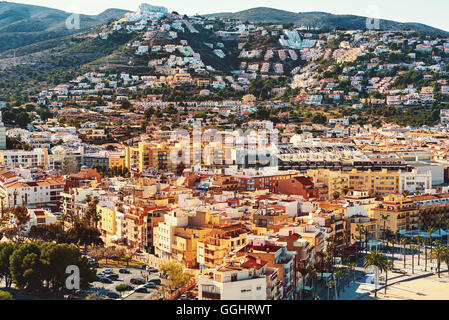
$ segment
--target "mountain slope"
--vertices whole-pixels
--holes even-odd
[[[285,24],[292,23],[299,26],[314,28],[329,28],[366,29],[366,17],[351,15],[338,15],[321,12],[314,12],[298,13],[264,7],[260,7],[233,13],[220,13],[204,15],[210,17],[229,18],[244,21]],[[387,20],[380,20],[380,28],[384,30],[398,30],[411,29],[420,32],[431,34],[440,34],[448,37],[449,32],[418,23],[403,23]]]
[[[27,45],[68,35],[82,31],[103,23],[111,19],[115,19],[123,16],[128,11],[117,9],[109,9],[98,15],[80,15],[80,30],[69,30],[66,26],[66,20],[72,14],[59,10],[38,6],[21,4],[9,2],[0,2],[0,52],[21,47]]]

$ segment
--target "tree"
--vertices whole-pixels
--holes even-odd
[[[75,159],[71,158],[65,158],[62,164],[62,175],[69,175],[78,172],[78,163]]]
[[[304,287],[306,282],[306,278],[310,271],[310,268],[306,267],[300,267],[298,271],[300,272],[302,279],[302,283],[301,290],[300,295],[301,293],[301,298],[303,301],[304,297]]]
[[[414,274],[414,254],[416,247],[413,245],[411,245],[410,248],[412,255],[412,274]]]
[[[317,275],[318,274],[318,270],[314,267],[312,267],[309,271],[309,275],[311,279],[312,295],[314,298],[316,293],[316,288],[315,284]]]
[[[423,245],[424,241],[423,242],[423,237],[421,236],[417,236],[416,239],[417,243],[418,255],[418,267],[420,264],[421,246]]]
[[[318,114],[315,114],[311,120],[312,120],[312,123],[317,124],[326,124],[327,120],[327,117],[324,115],[320,113],[316,113]]]
[[[447,252],[445,247],[441,245],[441,241],[439,240],[434,241],[435,247],[434,249],[432,254],[431,252],[432,257],[436,258],[437,262],[437,268],[438,276],[440,279],[441,262],[444,258],[444,256],[446,253]]]
[[[15,225],[16,237],[18,242],[23,242],[24,238],[25,238],[29,221],[30,218],[28,212],[27,208],[26,208],[22,206],[12,208],[9,212],[10,216],[14,219]]]
[[[427,243],[428,243],[427,239],[423,239],[422,242],[423,242],[425,253],[424,251],[425,259],[425,270],[427,273],[427,262],[428,258],[427,251]]]
[[[390,241],[392,248],[392,263],[394,267],[394,260],[395,246],[397,243],[395,239],[394,238]]]
[[[5,291],[1,291],[0,289],[0,301],[5,300],[14,300],[13,297],[14,296],[10,293]]]
[[[126,284],[120,284],[115,287],[115,290],[120,293],[120,295],[124,292],[128,291],[130,288],[130,286]]]
[[[10,289],[13,279],[12,275],[10,271],[10,258],[12,254],[13,254],[17,247],[17,245],[12,243],[8,243],[4,242],[6,243],[0,243],[0,279],[3,279],[5,283],[5,287]]]
[[[386,239],[386,222],[388,221],[389,215],[387,214],[383,214],[382,213],[381,218],[383,222],[383,240],[385,243]]]
[[[340,269],[339,269],[335,272],[336,278],[337,296],[338,297],[340,293],[341,286],[340,282],[342,277],[343,277],[343,271]]]
[[[400,242],[403,246],[403,253],[404,269],[406,266],[406,246],[408,242],[408,241],[406,238],[402,238]]]
[[[29,284],[30,278],[30,274],[26,275],[25,273],[28,269],[32,267],[31,264],[35,256],[40,256],[40,249],[36,243],[21,244],[12,254],[10,258],[10,272],[13,278],[14,284],[20,288],[25,288]],[[25,259],[27,259],[27,264],[24,263]]]
[[[174,289],[181,287],[188,283],[194,276],[190,273],[185,271],[183,266],[175,261],[166,261],[161,264],[159,268],[161,272],[166,274],[169,281],[169,286]]]
[[[92,198],[90,196],[86,197],[87,207],[87,208],[83,218],[84,222],[88,225],[92,226],[96,228],[101,218],[97,210],[97,206],[100,200],[96,197]]]
[[[439,233],[440,239],[441,237],[441,230],[444,224],[446,219],[445,216],[446,215],[441,214],[437,214],[435,218],[436,218],[436,221],[438,225]]]
[[[87,247],[90,245],[101,245],[104,243],[101,239],[101,235],[100,231],[96,228],[82,223],[76,223],[74,227],[68,231],[75,240],[78,245],[84,245],[84,251],[87,252]]]
[[[431,256],[432,254],[432,235],[435,230],[436,229],[432,227],[428,227],[427,231],[429,235],[430,251],[431,249],[430,254]]]
[[[383,255],[377,251],[373,251],[375,252],[371,252],[365,257],[364,268],[366,269],[371,266],[372,266],[376,267],[379,271],[380,273],[384,272],[387,273],[389,268],[390,268],[390,264],[387,258]],[[386,279],[385,285],[385,289],[386,291],[387,283],[387,277]],[[377,297],[377,287],[375,290],[375,297]]]

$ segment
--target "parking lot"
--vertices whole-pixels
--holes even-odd
[[[120,268],[97,268],[97,275],[101,273],[107,269],[112,269],[114,274],[118,275],[118,280],[113,281],[111,284],[103,283],[99,281],[95,281],[92,285],[92,290],[104,295],[108,292],[117,292],[115,288],[120,284],[124,284],[129,285],[135,287],[130,291],[126,291],[121,293],[121,299],[128,300],[155,300],[160,298],[161,296],[158,290],[162,286],[166,283],[164,279],[161,279],[162,285],[159,285],[154,289],[147,288],[147,293],[141,293],[135,292],[136,289],[144,287],[144,284],[140,285],[132,284],[131,281],[132,278],[137,278],[144,279],[146,284],[150,279],[160,279],[159,273],[150,273],[145,270],[134,268],[125,268],[131,272],[128,274],[119,273]]]

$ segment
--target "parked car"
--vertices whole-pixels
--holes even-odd
[[[156,285],[161,285],[161,280],[159,279],[151,279],[147,282],[152,283],[154,283]]]
[[[119,277],[117,274],[111,274],[106,277],[111,280],[116,281],[120,278]]]
[[[120,294],[116,292],[110,291],[106,293],[106,296],[109,298],[116,299],[120,298]]]
[[[159,270],[153,267],[150,267],[146,270],[150,273],[158,273],[159,271]]]
[[[136,290],[136,292],[141,293],[147,293],[148,292],[147,288],[143,287],[139,288]]]
[[[150,289],[154,289],[156,288],[156,284],[154,282],[150,282],[144,286],[146,287],[144,288]]]
[[[113,274],[114,273],[113,269],[106,269],[101,273],[106,274]]]
[[[100,282],[102,283],[111,284],[114,282],[110,279],[105,277],[101,278],[100,277]]]
[[[130,281],[130,283],[137,285],[145,284],[145,280],[141,278],[131,278]]]
[[[101,274],[97,274],[96,277],[97,275],[97,281],[101,281],[101,279],[105,278],[105,275]]]
[[[124,274],[130,274],[131,273],[128,269],[124,268],[120,268],[122,269],[119,269],[119,273]]]
[[[144,264],[142,265],[141,265],[140,269],[145,270],[149,267],[145,264]]]

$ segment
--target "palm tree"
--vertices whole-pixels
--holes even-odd
[[[351,274],[352,272],[353,280],[354,282],[355,280],[355,271],[356,265],[355,263],[351,263],[348,265],[350,272]]]
[[[381,218],[383,222],[383,239],[385,243],[386,240],[386,222],[388,221],[389,215],[387,214],[383,214],[382,213]]]
[[[441,239],[441,231],[442,227],[445,222],[445,217],[442,213],[436,215],[436,221],[438,225],[439,231],[439,236]]]
[[[301,273],[302,279],[302,284],[300,292],[301,300],[305,299],[304,298],[304,287],[306,282],[306,278],[310,271],[310,268],[308,267],[302,267],[297,270]]]
[[[330,300],[330,289],[334,287],[335,283],[332,279],[331,281],[329,281],[327,285],[328,291],[328,300]]]
[[[319,259],[319,266],[320,272],[323,272],[324,270],[324,263],[323,263],[325,259],[326,255],[323,251],[318,251],[320,252],[316,252],[318,253],[316,254]]]
[[[449,274],[449,246],[446,246],[445,248],[445,252],[442,258],[442,259],[446,264],[448,268],[448,276]]]
[[[440,278],[441,261],[444,259],[444,255],[446,254],[446,249],[445,247],[441,245],[441,241],[439,240],[434,241],[435,245],[434,251],[432,255],[436,258],[437,262],[438,277]]]
[[[424,246],[425,252],[424,251],[425,257],[425,270],[427,273],[427,262],[428,258],[427,253],[427,243],[428,243],[427,239],[423,238],[422,241],[422,242]]]
[[[408,242],[406,238],[402,238],[400,242],[403,246],[403,255],[404,265],[404,269],[406,266],[406,245]]]
[[[432,249],[433,251],[432,244],[432,235],[435,230],[434,228],[429,226],[427,230],[427,231],[429,235],[430,248],[431,250],[430,254],[432,255]]]
[[[418,266],[420,265],[420,261],[421,247],[423,243],[423,238],[421,236],[417,236],[416,238],[418,247],[417,246],[418,250]]]
[[[449,218],[445,220],[444,219],[444,224],[447,228],[446,233],[447,231],[447,236],[446,245],[448,245],[449,247]]]
[[[369,229],[366,226],[366,229],[365,227],[363,231],[365,238],[365,253],[368,253],[368,245],[369,237],[371,233]]]
[[[338,296],[340,292],[341,286],[340,282],[342,277],[343,277],[343,271],[340,269],[339,269],[335,272],[337,281],[336,283],[337,289],[337,296]]]
[[[357,224],[356,227],[356,229],[359,235],[359,240],[360,248],[362,248],[362,235],[364,231],[364,227],[363,224]]]
[[[316,289],[315,285],[315,281],[317,276],[317,269],[314,267],[312,267],[309,272],[309,275],[311,279],[312,289],[312,295],[314,299],[315,297]]]
[[[380,273],[381,272],[387,272],[390,265],[390,264],[386,256],[383,255],[377,251],[373,251],[375,252],[371,252],[365,257],[364,268],[366,269],[371,266],[376,266]],[[375,288],[375,296],[377,299],[377,288]],[[387,282],[387,277],[386,280]],[[386,287],[386,282],[385,285]]]
[[[384,294],[386,294],[387,290],[388,282],[388,270],[391,270],[393,268],[393,264],[392,261],[388,261],[388,260],[387,258],[385,273],[385,290]]]
[[[414,252],[416,248],[414,245],[410,245],[410,249],[412,254],[412,274],[414,274]]]
[[[396,239],[394,238],[392,238],[390,242],[392,246],[392,262],[394,266],[394,260],[395,246],[397,243]]]

